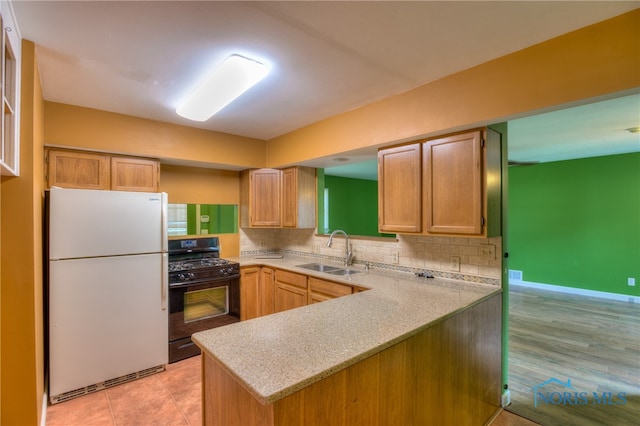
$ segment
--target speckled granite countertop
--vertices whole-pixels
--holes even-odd
[[[372,270],[368,272],[358,266],[363,272],[348,276],[338,276],[295,267],[301,264],[315,262],[309,259],[287,256],[282,259],[236,258],[242,266],[261,265],[284,269],[329,280],[365,287],[370,290],[331,300],[194,334],[191,339],[206,353],[216,359],[248,389],[257,399],[266,404],[272,403],[415,334],[433,324],[501,291],[500,287],[439,278],[419,278],[409,274]]]

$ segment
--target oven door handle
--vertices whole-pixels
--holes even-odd
[[[161,295],[161,310],[166,311],[167,307],[168,279],[168,253],[162,253],[162,272]]]

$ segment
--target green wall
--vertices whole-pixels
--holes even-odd
[[[202,204],[200,207],[200,215],[205,215],[209,216],[209,223],[200,223],[201,229],[207,229],[209,234],[238,233],[238,205],[212,205]],[[197,229],[197,223],[199,219],[196,213],[196,204],[189,204],[187,207],[187,235],[194,235],[198,234]]]
[[[324,175],[324,187],[329,189],[329,230],[333,231],[337,229],[343,230],[350,235],[373,236],[389,236],[389,234],[378,234],[378,226],[377,181],[347,178]],[[320,224],[323,218],[319,213]]]
[[[524,281],[615,293],[636,296],[640,296],[640,153],[634,153],[509,168],[509,235],[509,270],[522,270]],[[627,284],[628,276],[636,279],[636,287]]]

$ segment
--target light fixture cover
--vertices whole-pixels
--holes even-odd
[[[205,121],[219,111],[261,80],[268,74],[268,67],[260,62],[235,54],[229,57],[200,83],[196,89],[188,96],[176,110],[177,114],[188,119],[196,121]]]

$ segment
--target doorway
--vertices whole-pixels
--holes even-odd
[[[520,165],[509,167],[508,252],[513,286],[509,286],[509,327],[508,380],[512,401],[509,410],[545,425],[562,424],[629,424],[640,415],[640,308],[639,295],[626,281],[640,274],[640,238],[640,228],[635,230],[640,210],[638,185],[640,181],[640,140],[627,130],[632,124],[625,126],[622,112],[617,119],[612,113],[614,107],[626,105],[628,114],[637,123],[640,102],[635,95],[558,112],[560,117],[531,117],[529,125],[535,130],[533,137],[542,138],[546,142],[537,144],[537,152],[518,139],[522,127],[514,132],[509,122],[509,159],[517,160]],[[627,152],[614,143],[591,143],[591,138],[579,135],[584,129],[579,126],[578,136],[563,134],[562,129],[578,128],[577,120],[569,126],[568,117],[590,121],[585,127],[603,126],[605,118],[618,120],[608,129],[617,129],[630,143]],[[617,216],[625,209],[635,221]],[[562,146],[563,137],[574,145]],[[556,132],[557,136],[543,136],[546,132]],[[607,111],[600,114],[595,112],[606,107]]]

